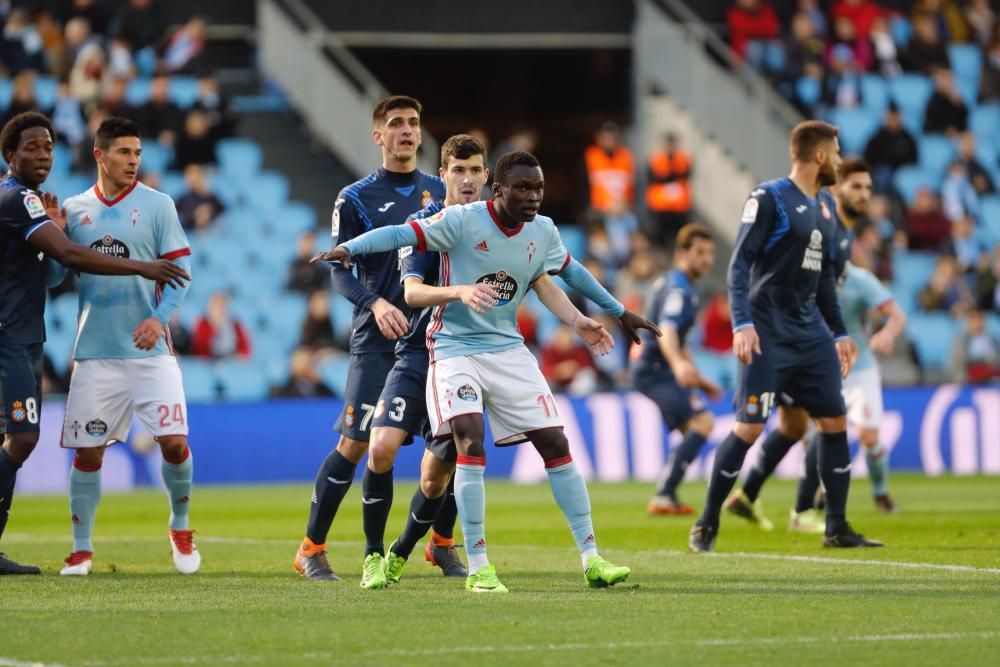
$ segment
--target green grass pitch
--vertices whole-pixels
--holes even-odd
[[[632,567],[632,578],[614,589],[587,590],[569,532],[545,485],[524,487],[487,482],[489,553],[511,594],[503,597],[465,593],[462,580],[444,579],[415,552],[400,584],[382,592],[359,589],[363,543],[358,489],[351,490],[331,533],[331,563],[343,580],[333,584],[306,582],[295,574],[290,563],[304,524],[310,490],[307,486],[195,488],[191,512],[204,562],[198,575],[182,576],[173,572],[166,535],[167,502],[156,490],[104,497],[96,524],[94,573],[85,578],[62,578],[56,573],[71,547],[67,500],[62,497],[18,497],[2,547],[15,559],[42,565],[43,577],[0,577],[0,666],[57,665],[72,667],[199,665],[600,665],[775,665],[779,664],[1000,665],[1000,479],[923,477],[895,475],[891,485],[903,512],[893,517],[876,514],[866,480],[853,484],[850,507],[851,520],[863,533],[886,540],[887,548],[861,551],[822,549],[817,537],[787,533],[785,524],[794,489],[790,482],[771,482],[764,492],[765,507],[778,528],[772,534],[759,533],[734,517],[724,516],[716,555],[685,554],[690,518],[650,518],[644,514],[647,484],[591,485],[599,548],[608,559]],[[414,486],[406,481],[397,485],[387,542],[400,530]],[[704,485],[685,485],[684,497],[700,506]]]

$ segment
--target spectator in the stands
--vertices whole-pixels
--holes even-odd
[[[618,269],[629,259],[629,246],[627,238],[624,248],[619,247],[612,243],[607,230],[603,225],[598,224],[589,227],[587,234],[587,255],[596,259],[605,267],[611,269]]]
[[[892,78],[902,73],[899,49],[891,32],[888,19],[881,15],[873,23],[869,35],[872,46],[876,71],[886,78]]]
[[[909,248],[915,250],[940,251],[950,238],[950,222],[941,210],[937,196],[929,188],[921,187],[917,192],[912,205],[905,213],[905,230],[908,238]]]
[[[704,311],[702,322],[702,346],[717,353],[725,354],[731,351],[733,342],[733,337],[730,307],[727,291],[723,290],[711,297]]]
[[[202,111],[193,108],[187,115],[184,122],[184,127],[175,144],[175,162],[178,169],[183,169],[190,164],[197,164],[206,165],[215,163],[215,149],[217,140],[211,133],[207,115]]]
[[[104,91],[106,75],[106,59],[105,54],[101,46],[95,43],[89,43],[81,49],[70,73],[69,85],[72,95],[79,99],[87,113],[97,107]]]
[[[860,107],[862,97],[860,72],[851,49],[844,44],[840,44],[830,51],[827,63],[827,74],[824,82],[822,100],[825,105],[842,109]]]
[[[825,47],[819,31],[810,15],[804,11],[800,11],[793,16],[790,31],[784,42],[785,63],[782,79],[793,84],[804,75],[808,64],[822,62]]]
[[[730,46],[737,56],[745,60],[756,69],[763,70],[774,69],[775,60],[780,60],[781,51],[780,34],[781,27],[779,19],[771,5],[765,0],[736,0],[733,6],[729,8],[726,18],[729,29]]]
[[[560,324],[549,341],[542,345],[540,367],[551,388],[556,392],[569,392],[575,394],[585,394],[595,390],[596,380],[593,360],[587,348],[577,341],[571,328],[565,324]]]
[[[97,130],[108,115],[103,109],[98,108],[87,116],[87,131],[83,140],[79,143],[74,151],[73,158],[73,166],[74,170],[86,174],[94,174],[95,166],[93,155],[93,148]]]
[[[100,45],[100,38],[92,33],[92,25],[85,17],[75,17],[67,21],[64,29],[65,73],[69,72],[83,48],[91,44]]]
[[[871,0],[839,0],[831,6],[830,15],[833,21],[848,20],[855,27],[858,37],[862,39],[868,39],[873,25],[877,19],[886,16],[886,10]]]
[[[128,81],[123,78],[112,78],[108,83],[100,103],[100,108],[104,110],[109,116],[113,116],[133,119],[137,110],[127,101],[126,94]]]
[[[986,102],[996,101],[1000,96],[1000,34],[991,40],[983,55],[983,60],[979,96],[981,101]]]
[[[48,112],[39,107],[34,91],[36,75],[32,70],[25,70],[14,76],[10,101],[4,113],[1,125],[20,113],[28,111],[39,111],[43,113]]]
[[[943,254],[938,259],[928,283],[918,294],[917,301],[922,309],[929,312],[944,311],[956,316],[966,311],[973,303],[972,297],[964,280],[962,280],[957,260],[951,254]]]
[[[173,147],[185,121],[182,111],[169,97],[170,80],[168,76],[158,75],[152,79],[149,92],[149,99],[136,110],[135,118],[143,137],[156,139],[161,145]]]
[[[964,132],[961,137],[959,144],[959,151],[958,158],[964,165],[971,183],[978,195],[988,194],[994,192],[994,185],[991,176],[976,156],[976,136],[971,132]]]
[[[196,323],[192,343],[192,353],[197,356],[216,359],[238,357],[248,358],[251,353],[251,344],[249,336],[243,324],[229,313],[229,296],[224,291],[216,291],[209,299],[205,313]]]
[[[65,56],[65,40],[63,27],[61,23],[57,21],[51,9],[43,6],[34,9],[34,27],[42,43],[43,59],[49,72],[54,74],[56,66],[62,62]]]
[[[126,37],[136,50],[155,47],[157,43],[165,34],[166,24],[160,9],[159,4],[156,0],[129,0],[118,9],[111,23],[110,34],[120,34]]]
[[[991,0],[969,0],[965,9],[965,17],[968,24],[971,29],[974,40],[982,47],[988,46],[993,39],[997,25],[997,15],[991,4]]]
[[[110,19],[110,15],[106,3],[102,0],[71,0],[67,8],[64,3],[59,3],[63,7],[60,18],[67,24],[75,18],[82,18],[86,20],[95,34],[107,34]]]
[[[184,169],[184,178],[187,185],[187,190],[176,202],[179,219],[184,229],[189,230],[201,231],[209,228],[220,213],[225,209],[224,205],[209,187],[203,166],[196,164],[191,164]]]
[[[876,224],[866,221],[862,221],[855,226],[855,241],[852,245],[851,252],[851,262],[874,273],[880,280],[887,281],[892,279],[892,266],[891,262],[892,242],[892,234],[887,238],[882,237]]]
[[[980,220],[980,210],[978,197],[969,177],[967,170],[963,162],[955,159],[950,165],[941,188],[942,202],[942,208],[945,215],[953,223],[957,220],[968,217],[975,221]]]
[[[326,350],[331,350],[337,347],[337,340],[332,322],[329,302],[327,292],[316,291],[311,294],[308,300],[307,314],[302,324],[300,335],[299,345],[315,351]]]
[[[71,94],[68,81],[64,79],[58,83],[56,100],[51,119],[58,139],[67,144],[73,149],[85,138],[87,133],[86,118],[79,100]]]
[[[987,327],[987,323],[984,313],[978,310],[972,310],[967,313],[963,330],[953,343],[951,361],[952,378],[954,382],[964,384],[984,384],[1000,377],[1000,341]]]
[[[132,53],[132,46],[124,35],[115,35],[108,43],[108,69],[111,77],[119,79],[130,79],[136,74],[136,65]]]
[[[977,308],[996,313],[1000,313],[1000,244],[996,244],[990,253],[985,253],[981,256],[975,272],[975,289],[974,298]]]
[[[903,57],[903,65],[906,70],[929,74],[936,68],[950,66],[948,54],[945,43],[939,35],[932,15],[926,13],[916,14],[913,20],[913,33],[910,39]]]
[[[869,140],[864,152],[865,159],[871,165],[875,189],[879,192],[888,192],[892,190],[892,178],[895,170],[902,166],[916,163],[918,159],[918,151],[916,141],[903,124],[900,112],[895,105],[890,104],[880,128]]]
[[[163,65],[171,72],[177,73],[184,72],[188,73],[194,70],[205,45],[206,22],[204,18],[199,16],[194,16],[174,32],[169,38],[162,57]]]
[[[652,219],[648,231],[659,244],[665,246],[672,246],[678,230],[688,222],[693,206],[690,180],[692,167],[692,158],[690,153],[680,146],[680,142],[676,133],[671,132],[664,136],[662,148],[652,152],[648,158],[646,180],[646,205]],[[634,230],[633,226],[620,235],[625,243]],[[614,236],[613,231],[609,229],[609,236]],[[616,207],[612,210],[618,210],[624,207]]]
[[[9,74],[16,75],[25,70],[34,70],[39,71],[44,69],[44,56],[42,40],[32,23],[28,10],[22,7],[9,8],[0,43],[0,61]]]
[[[198,78],[197,97],[192,107],[206,113],[213,137],[217,139],[229,137],[235,133],[237,121],[235,113],[230,109],[228,99],[223,95],[218,78],[210,73],[206,73]]]
[[[177,355],[186,356],[191,354],[192,342],[191,335],[181,320],[179,313],[175,312],[171,317],[168,323],[169,334],[172,348]]]
[[[951,0],[917,0],[912,10],[912,17],[926,15],[930,17],[934,26],[937,35],[942,42],[967,42],[969,32],[968,25],[958,5]]]
[[[292,354],[291,358],[289,379],[283,385],[272,388],[270,395],[276,398],[302,398],[325,397],[333,396],[333,392],[321,379],[316,369],[315,356],[312,351],[302,348],[297,348]]]
[[[955,256],[962,274],[973,274],[969,277],[974,278],[974,272],[985,250],[978,237],[974,234],[975,226],[972,220],[966,216],[953,221],[951,230],[952,234],[950,250]]]
[[[628,263],[618,274],[615,292],[618,297],[628,308],[641,313],[645,295],[649,293],[652,284],[659,274],[661,268],[657,256],[651,251],[634,252]]]
[[[837,56],[837,52],[845,52],[850,54],[852,60],[851,64],[855,70],[864,72],[871,69],[874,59],[871,47],[871,43],[860,35],[851,19],[845,17],[841,17],[834,20],[834,33],[826,49],[826,60],[828,68]]]
[[[932,76],[934,83],[934,91],[929,100],[926,108],[923,129],[925,133],[941,133],[950,136],[966,131],[968,127],[968,110],[963,99],[954,84],[954,78],[950,69],[942,67],[937,69]]]
[[[307,231],[300,236],[297,242],[297,253],[296,257],[289,266],[286,284],[286,288],[290,290],[308,294],[318,291],[327,291],[330,286],[330,270],[317,264],[313,264],[309,262],[315,251],[315,232]]]
[[[632,152],[622,143],[620,129],[616,123],[608,121],[602,124],[594,136],[594,143],[585,149],[583,162],[585,186],[580,190],[586,195],[589,207],[606,213],[614,206],[621,204],[630,209],[634,201],[635,164]]]

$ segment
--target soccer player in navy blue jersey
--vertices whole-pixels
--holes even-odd
[[[0,455],[0,537],[6,525],[13,496],[17,472],[33,450],[39,438],[41,399],[42,346],[45,339],[44,315],[46,283],[60,283],[63,273],[45,259],[50,258],[77,271],[107,275],[140,275],[147,279],[179,287],[189,278],[183,268],[166,259],[145,262],[109,255],[92,248],[70,242],[64,233],[65,222],[56,197],[37,191],[51,170],[55,132],[49,119],[40,113],[26,112],[13,117],[0,132],[0,149],[10,169],[0,183],[0,365],[0,433],[4,434]],[[40,574],[40,568],[15,563],[0,552],[0,574]]]
[[[702,225],[691,223],[680,229],[676,239],[675,266],[654,284],[646,315],[648,319],[657,323],[663,333],[662,337],[656,338],[644,331],[639,333],[642,340],[640,355],[631,366],[632,385],[656,403],[668,428],[680,430],[685,435],[661,474],[654,497],[649,502],[647,510],[652,515],[691,514],[691,507],[679,501],[676,491],[689,464],[694,460],[713,428],[713,419],[699,393],[703,391],[713,400],[722,396],[722,389],[699,373],[692,360],[686,345],[687,335],[696,321],[699,305],[695,284],[714,265],[715,245],[710,231]]]
[[[376,406],[386,378],[393,366],[395,341],[407,333],[409,311],[404,301],[396,252],[367,255],[356,262],[357,277],[351,271],[335,264],[332,270],[334,288],[355,305],[352,337],[350,341],[351,359],[343,411],[334,428],[342,434],[335,449],[326,457],[317,474],[305,537],[294,559],[296,570],[307,578],[315,580],[336,580],[326,556],[326,538],[338,509],[353,480],[357,464],[368,450],[369,433]],[[439,177],[417,170],[417,151],[421,143],[421,103],[412,97],[392,96],[379,102],[373,109],[371,138],[381,151],[383,165],[364,178],[342,189],[335,202],[332,217],[332,248],[370,230],[403,223],[413,213],[444,198],[444,185]]]
[[[689,548],[700,553],[714,549],[722,504],[735,483],[749,448],[761,433],[768,418],[780,403],[800,407],[817,420],[821,432],[818,456],[821,477],[828,492],[825,546],[877,546],[852,530],[846,519],[846,504],[850,480],[850,455],[846,432],[846,408],[841,392],[841,379],[852,365],[858,350],[846,330],[837,299],[834,248],[837,234],[832,205],[820,193],[821,188],[834,184],[840,159],[837,127],[820,121],[806,121],[793,128],[790,144],[792,166],[789,177],[763,183],[753,190],[742,211],[741,226],[729,266],[728,281],[734,329],[734,351],[741,363],[734,407],[737,413],[735,429],[717,449],[704,511],[690,533]]]

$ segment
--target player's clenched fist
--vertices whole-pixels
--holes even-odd
[[[741,363],[748,364],[751,362],[753,353],[760,355],[762,354],[759,337],[754,327],[749,326],[738,330],[734,333],[733,344],[733,349],[735,354]]]
[[[390,340],[395,340],[406,334],[408,327],[407,319],[401,311],[385,299],[380,297],[371,307],[372,312],[375,316],[376,321],[383,336]]]
[[[484,283],[476,283],[472,285],[464,285],[459,287],[459,292],[460,300],[467,306],[478,313],[482,313],[496,305],[499,299],[499,293],[491,286]]]
[[[342,246],[338,246],[332,250],[322,251],[316,254],[310,261],[311,264],[323,261],[333,263],[339,263],[345,268],[350,268],[350,253]]]

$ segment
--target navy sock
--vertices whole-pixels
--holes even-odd
[[[818,464],[818,450],[821,445],[818,431],[812,439],[805,455],[805,469],[803,477],[799,480],[795,512],[803,512],[814,507],[816,494],[820,484]]]
[[[820,475],[826,491],[826,516],[827,534],[841,531],[846,523],[846,507],[850,482],[851,457],[846,432],[821,433],[818,455]]]
[[[744,460],[748,451],[752,444],[744,441],[733,432],[717,448],[707,494],[705,508],[702,515],[697,524],[718,527],[719,523],[719,517],[723,504],[736,482]]]
[[[366,467],[362,480],[363,524],[366,540],[365,556],[375,553],[385,555],[384,542],[384,536],[387,522],[393,498],[393,476],[392,469],[384,473],[377,473]]]
[[[453,486],[449,485],[449,490],[439,498],[431,499],[427,498],[419,487],[414,494],[410,506],[409,514],[403,531],[393,547],[394,553],[404,558],[408,558],[417,544],[427,534],[447,499],[454,506]],[[452,526],[456,515],[452,514]]]
[[[9,512],[12,502],[17,472],[21,465],[16,463],[0,445],[0,537],[2,537],[8,518]]]
[[[447,489],[442,499],[442,503],[433,525],[434,530],[441,538],[452,539],[457,518],[457,507],[455,499],[454,486],[454,476],[452,476]]]
[[[674,450],[671,461],[668,465],[668,473],[662,481],[656,492],[657,495],[674,495],[677,487],[681,482],[690,463],[695,459],[706,440],[704,436],[690,429],[685,435],[678,447]]]
[[[351,486],[357,464],[350,462],[335,449],[325,459],[317,475],[313,493],[306,535],[314,544],[324,544],[335,516],[344,497]]]
[[[764,483],[768,479],[791,448],[797,441],[784,436],[778,429],[770,433],[762,444],[756,463],[751,469],[743,485],[743,490],[751,502],[756,500]]]

